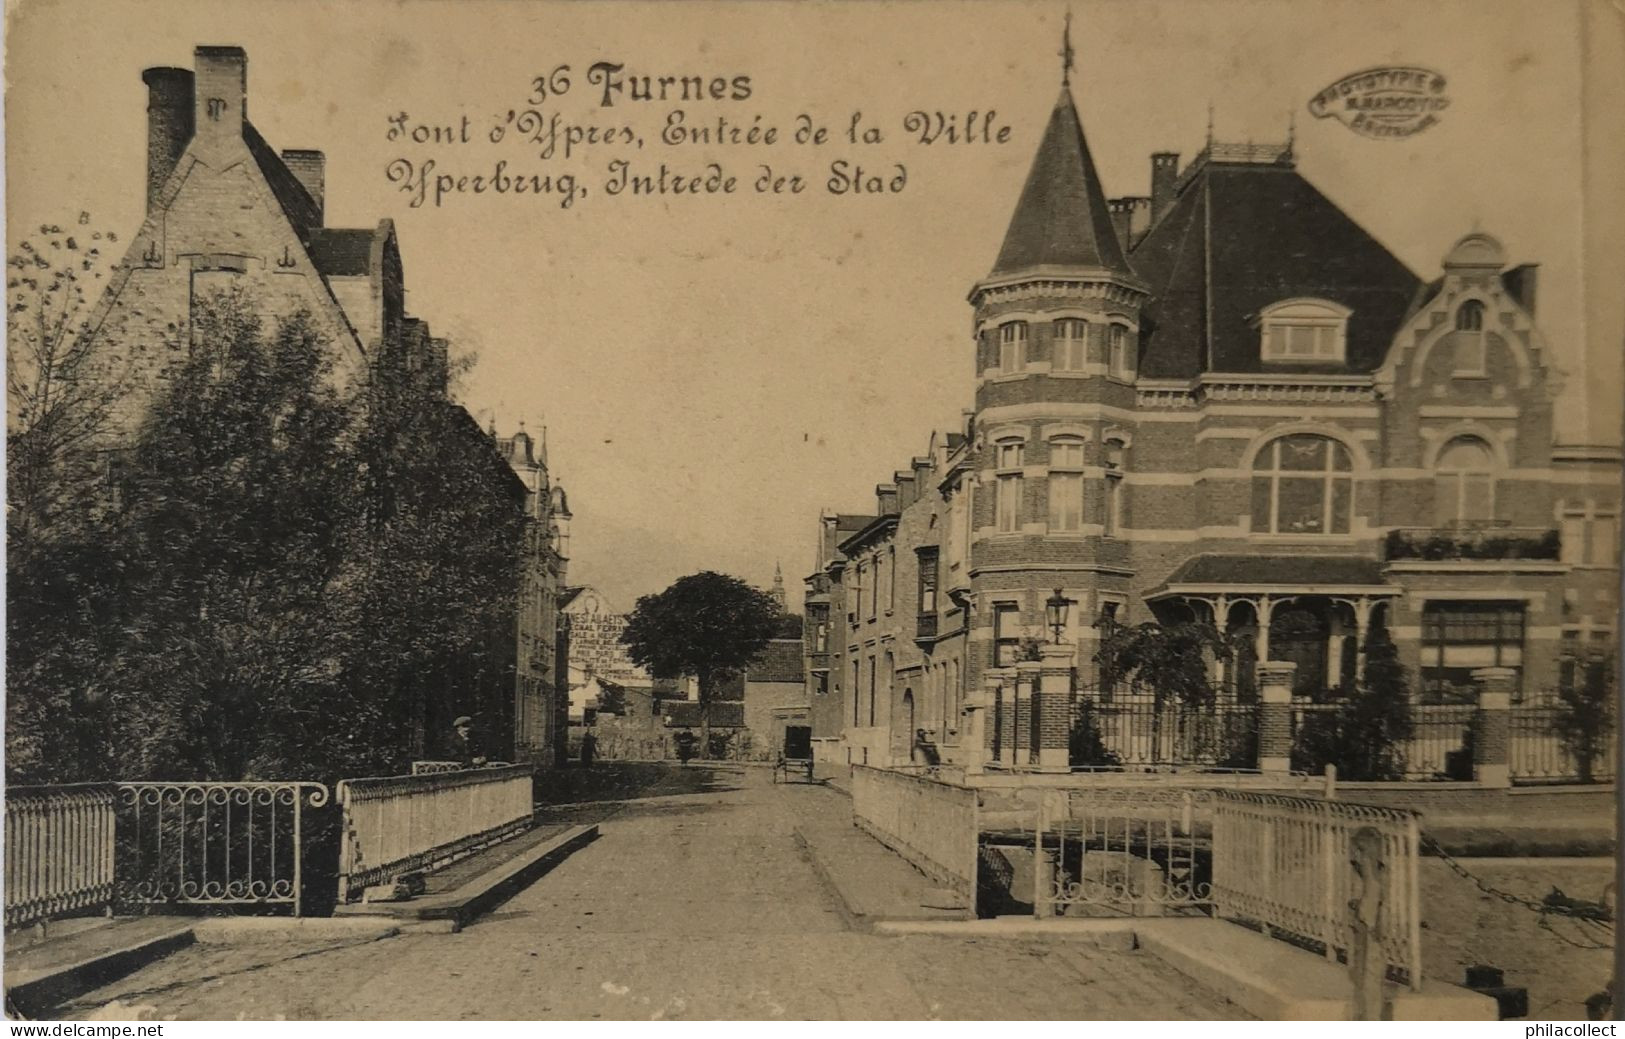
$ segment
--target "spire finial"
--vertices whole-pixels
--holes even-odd
[[[1064,15],[1063,40],[1063,45],[1059,55],[1062,59],[1063,74],[1062,85],[1066,88],[1070,83],[1070,74],[1074,66],[1075,53],[1070,42],[1070,33],[1071,13],[1069,8]]]
[[[1287,151],[1289,155],[1292,153],[1295,143],[1295,109],[1289,109],[1288,118]]]
[[[1206,143],[1210,149],[1214,140],[1214,115],[1215,109],[1213,101],[1210,99],[1208,106],[1208,115],[1206,135]]]

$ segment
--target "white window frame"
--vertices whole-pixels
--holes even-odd
[[[1127,463],[1127,443],[1113,439],[1103,443],[1101,458],[1104,476],[1103,528],[1102,533],[1104,537],[1118,537],[1121,529],[1123,478]]]
[[[1352,531],[1354,507],[1353,452],[1346,443],[1334,437],[1319,432],[1295,432],[1272,436],[1255,455],[1251,474],[1252,480],[1265,479],[1270,480],[1269,513],[1266,526],[1260,529],[1256,513],[1251,517],[1254,533],[1276,536],[1309,537],[1348,537]],[[1318,531],[1280,531],[1279,511],[1282,479],[1309,479],[1317,474],[1322,482],[1322,529]],[[1282,470],[1280,458],[1281,442],[1300,437],[1311,437],[1329,442],[1333,446],[1327,452],[1325,468],[1321,470]],[[1334,486],[1337,480],[1347,480],[1349,530],[1335,531]],[[1349,460],[1349,469],[1338,469],[1335,464],[1336,452],[1340,448]],[[1269,469],[1259,469],[1259,462],[1267,456],[1270,462]]]
[[[993,445],[995,456],[995,528],[1000,533],[1019,533],[1022,528],[1022,496],[1024,492],[1025,441],[1011,438],[997,441]]]
[[[1050,532],[1063,533],[1080,533],[1083,526],[1084,489],[1083,477],[1085,441],[1075,436],[1060,436],[1050,440],[1048,523]]]
[[[1090,323],[1084,319],[1075,317],[1057,318],[1052,327],[1053,332],[1051,356],[1051,371],[1080,373],[1087,370],[1088,358],[1088,343]],[[1080,332],[1078,336],[1062,336],[1062,329]]]
[[[1022,373],[1025,367],[1029,330],[1027,321],[1009,321],[998,325],[998,372],[1002,375]]]
[[[1497,488],[1496,457],[1493,447],[1481,437],[1471,434],[1452,436],[1441,447],[1435,467],[1435,521],[1441,526],[1463,527],[1473,524],[1492,523],[1496,516],[1496,492]],[[1469,441],[1482,448],[1486,459],[1482,468],[1455,467],[1446,468],[1441,464],[1454,443]],[[1486,484],[1486,517],[1470,517],[1463,515],[1469,483],[1473,478],[1481,478]],[[1446,493],[1453,498],[1453,519],[1445,522],[1442,498]]]
[[[1107,370],[1110,376],[1121,379],[1128,379],[1131,369],[1128,358],[1131,329],[1126,325],[1119,322],[1114,322],[1107,326],[1106,335],[1106,348]]]
[[[1341,364],[1346,362],[1347,321],[1352,310],[1329,300],[1314,298],[1294,298],[1281,301],[1264,308],[1260,313],[1260,358],[1268,364]],[[1310,353],[1297,353],[1279,347],[1290,347],[1290,330],[1309,329],[1314,331],[1315,347]]]

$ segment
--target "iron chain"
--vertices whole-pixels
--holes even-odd
[[[1612,929],[1613,925],[1612,915],[1603,904],[1591,903],[1580,905],[1570,905],[1526,898],[1494,887],[1466,869],[1461,863],[1445,851],[1431,838],[1424,835],[1421,839],[1422,848],[1441,859],[1453,872],[1472,883],[1483,893],[1497,898],[1508,904],[1519,906],[1539,914],[1547,914],[1570,917],[1596,923]]]

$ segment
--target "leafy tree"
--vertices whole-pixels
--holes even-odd
[[[1406,766],[1403,749],[1413,730],[1408,673],[1386,628],[1374,626],[1363,647],[1364,661],[1360,684],[1355,694],[1332,711],[1316,712],[1303,719],[1292,750],[1294,769],[1309,772],[1322,771],[1327,764],[1335,764],[1340,777],[1353,781],[1382,781],[1403,779]]]
[[[1118,767],[1121,763],[1120,757],[1109,750],[1104,742],[1097,707],[1093,701],[1085,699],[1079,703],[1069,736],[1069,763],[1075,767]]]
[[[1581,782],[1592,782],[1596,762],[1609,752],[1614,725],[1614,706],[1616,695],[1613,660],[1599,653],[1583,661],[1578,668],[1578,681],[1559,687],[1553,728],[1562,747],[1576,761]]]
[[[1113,683],[1126,679],[1138,687],[1151,689],[1158,709],[1170,702],[1185,705],[1211,704],[1216,694],[1208,674],[1211,660],[1230,660],[1234,652],[1230,640],[1211,625],[1195,622],[1169,625],[1147,622],[1134,626],[1110,624],[1104,627],[1095,659]]]
[[[597,710],[600,715],[610,715],[623,716],[626,711],[626,692],[624,687],[600,678]]]
[[[621,637],[635,663],[648,669],[655,678],[695,677],[701,713],[700,747],[710,750],[710,707],[722,682],[741,673],[755,659],[778,630],[782,617],[772,597],[737,578],[707,570],[678,579],[662,593],[640,597]]]
[[[56,522],[73,522],[90,512],[89,496],[96,492],[97,466],[84,464],[87,451],[101,444],[126,385],[125,370],[87,334],[87,318],[101,291],[108,265],[101,244],[116,242],[116,236],[91,229],[89,213],[81,213],[76,229],[43,224],[37,239],[24,239],[7,260],[7,528],[24,537]]]

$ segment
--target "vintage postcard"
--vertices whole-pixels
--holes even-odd
[[[8,1016],[64,1020],[1558,1020],[1614,1017],[1625,229],[1625,18],[1604,0],[837,2],[10,0],[6,22],[7,438],[6,442],[5,985]]]

